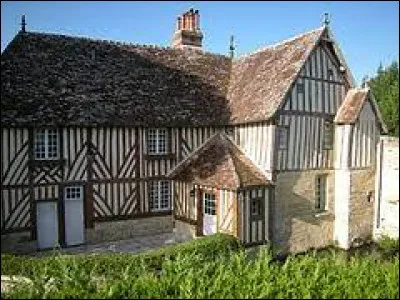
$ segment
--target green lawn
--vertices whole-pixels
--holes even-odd
[[[8,294],[2,294],[2,298],[163,298],[328,298],[399,298],[399,272],[398,241],[385,241],[375,251],[352,251],[350,256],[347,252],[331,248],[299,255],[291,255],[283,262],[275,262],[271,251],[262,248],[254,257],[249,258],[246,250],[239,247],[233,238],[221,235],[196,240],[183,245],[170,247],[140,255],[124,254],[108,254],[80,256],[66,256],[56,255],[48,258],[32,259],[22,256],[2,255],[2,275],[19,274],[33,279],[33,284],[18,287]]]

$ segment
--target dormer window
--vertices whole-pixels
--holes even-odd
[[[148,132],[148,138],[147,142],[148,148],[148,154],[152,155],[167,154],[168,144],[167,134],[167,130],[164,128],[165,129],[159,128],[161,129],[149,129]]]
[[[35,159],[40,160],[50,160],[58,158],[59,145],[58,138],[58,129],[38,129],[35,131],[34,152]]]

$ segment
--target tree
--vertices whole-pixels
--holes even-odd
[[[393,61],[388,67],[384,68],[380,65],[377,71],[377,75],[368,82],[370,86],[373,94],[374,95],[379,107],[383,118],[387,126],[389,135],[399,136],[399,69],[398,62]]]

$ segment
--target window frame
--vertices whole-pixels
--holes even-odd
[[[283,125],[279,125],[281,126],[277,126],[278,134],[278,150],[287,150],[289,146],[289,126]],[[283,129],[286,133],[286,137],[285,144],[286,145],[282,146],[282,136],[281,132]]]
[[[211,192],[204,192],[203,195],[203,212],[204,214],[216,216],[217,215],[216,194]],[[208,205],[207,207],[206,203],[209,204],[213,203],[213,205],[212,206]],[[207,197],[206,196],[210,196],[207,200]]]
[[[297,82],[296,86],[297,94],[304,94],[305,92],[305,84],[301,82]]]
[[[169,143],[168,132],[167,128],[149,128],[147,134],[147,154],[150,155],[165,155],[169,154]],[[164,136],[163,140],[161,140],[161,136]],[[162,146],[163,150],[164,151],[160,151]],[[160,142],[162,141],[163,143]]]
[[[158,212],[167,211],[171,210],[171,197],[172,193],[171,186],[171,182],[168,180],[153,180],[149,182],[148,193],[150,210],[153,212]],[[167,206],[163,207],[163,205],[165,202]],[[166,194],[162,192],[167,191]],[[164,187],[167,186],[167,189]]]
[[[324,213],[328,212],[328,192],[327,194],[328,186],[328,175],[326,174],[320,174],[315,176],[315,199],[314,208],[316,213]],[[320,188],[323,187],[323,189]]]
[[[324,121],[324,125],[323,144],[323,149],[325,150],[329,150],[333,149],[334,143],[334,125],[333,120],[329,119]],[[329,140],[326,140],[328,139],[329,137]],[[329,132],[329,136],[328,134]]]
[[[34,130],[33,152],[34,150],[33,156],[35,160],[43,161],[50,160],[55,160],[59,159],[60,143],[59,138],[60,140],[59,131],[57,128],[39,128]],[[39,136],[43,136],[43,140],[39,143]],[[54,147],[51,151],[50,149]]]
[[[261,197],[253,197],[255,198],[250,198],[249,209],[250,214],[250,218],[253,220],[262,219],[263,217],[263,210],[264,212],[263,202]],[[255,213],[253,211],[254,206],[252,205],[255,203],[257,203],[257,207],[259,211]]]
[[[79,185],[72,185],[70,186],[66,186],[64,189],[64,197],[65,201],[70,201],[79,200],[83,199],[84,194],[83,191],[83,186]],[[76,197],[76,195],[79,195],[79,197]]]
[[[334,79],[334,72],[332,68],[328,68],[327,70],[327,74],[328,80],[329,80],[333,81]]]

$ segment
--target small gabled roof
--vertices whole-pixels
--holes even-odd
[[[167,176],[172,179],[176,179],[197,184],[217,187],[234,190],[238,188],[253,186],[268,185],[271,183],[262,172],[238,147],[225,133],[220,132],[211,137],[210,139],[175,167]]]
[[[335,123],[340,124],[353,124],[357,121],[363,107],[365,103],[369,100],[372,106],[383,132],[385,133],[387,132],[387,128],[383,120],[381,115],[377,104],[369,87],[364,88],[353,88],[348,91],[346,95],[345,99],[342,104],[339,108],[334,120]]]

